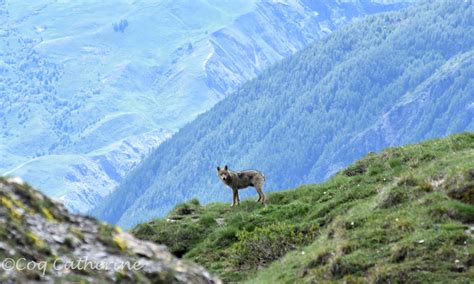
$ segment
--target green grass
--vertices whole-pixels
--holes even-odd
[[[195,261],[218,275],[225,281],[247,281],[251,283],[338,282],[416,282],[468,282],[473,279],[474,248],[471,228],[474,222],[474,133],[465,133],[405,147],[388,149],[378,154],[370,154],[339,173],[323,184],[305,185],[295,189],[271,193],[267,197],[268,203],[263,206],[252,200],[244,200],[238,208],[231,208],[228,204],[214,203],[202,207],[196,200],[177,206],[166,218],[139,225],[131,231],[139,237],[168,245],[173,253]]]

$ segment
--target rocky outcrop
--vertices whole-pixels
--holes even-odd
[[[178,259],[171,255],[166,247],[138,239],[116,227],[111,226],[89,217],[71,214],[60,204],[54,202],[19,179],[0,179],[0,253],[3,257],[0,267],[0,282],[23,283],[35,281],[54,282],[58,281],[73,282],[85,281],[95,283],[123,282],[154,283],[219,283],[221,282],[199,266]]]

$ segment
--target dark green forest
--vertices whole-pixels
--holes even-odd
[[[115,192],[101,205],[92,212],[101,219],[127,227],[166,214],[174,205],[196,197],[202,203],[231,199],[230,191],[217,179],[215,166],[228,164],[231,169],[255,168],[265,173],[267,192],[325,180],[342,168],[371,151],[377,151],[388,146],[397,146],[468,130],[474,130],[474,22],[472,2],[468,1],[428,1],[404,10],[367,17],[335,33],[268,69],[255,79],[246,83],[234,94],[228,97],[184,127],[170,139],[163,143],[132,171]],[[249,188],[242,196],[255,196],[255,190]]]

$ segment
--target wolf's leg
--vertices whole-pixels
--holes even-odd
[[[232,206],[233,206],[237,203],[238,199],[238,190],[236,189],[232,189],[233,193],[233,199],[231,207]]]
[[[236,195],[237,205],[240,205],[240,200],[238,190],[236,190]]]
[[[263,205],[265,202],[265,196],[261,188],[260,187],[261,196],[262,194],[261,200],[260,200]]]
[[[255,188],[259,196],[257,202],[260,202],[262,198],[262,194],[260,192],[257,188],[257,186],[255,186]]]
[[[233,207],[235,203],[236,196],[235,191],[233,188],[232,191],[233,197],[231,207]]]
[[[263,184],[263,182],[260,182],[255,185],[255,189],[256,188],[258,195],[259,193],[259,198],[257,202],[259,202],[259,201],[263,204],[265,201],[265,196],[262,190]]]

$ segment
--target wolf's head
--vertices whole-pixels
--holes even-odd
[[[231,177],[230,174],[229,170],[227,165],[226,164],[222,170],[218,165],[217,169],[217,173],[220,179],[225,183],[229,182]]]

